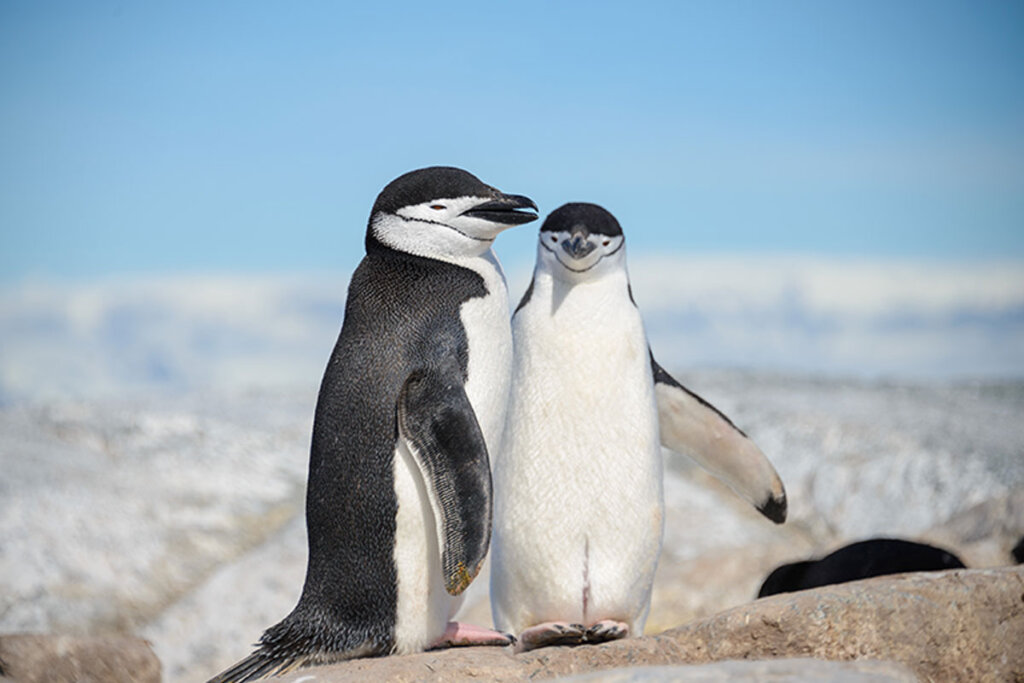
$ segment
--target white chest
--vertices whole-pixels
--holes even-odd
[[[624,282],[609,278],[597,282],[582,284],[560,293],[550,280],[537,279],[532,300],[514,318],[513,331],[516,349],[514,364],[514,402],[517,413],[516,428],[528,432],[530,442],[558,441],[560,451],[572,457],[577,445],[585,450],[591,463],[607,449],[612,457],[621,458],[622,444],[631,444],[630,451],[648,451],[655,447],[657,425],[648,349],[641,316],[627,295]]]
[[[490,250],[484,256],[460,265],[470,268],[483,277],[488,294],[465,302],[460,309],[460,316],[468,342],[469,353],[468,358],[466,391],[484,435],[492,460],[501,443],[512,367],[512,337],[509,320],[510,312],[506,282],[500,266]]]

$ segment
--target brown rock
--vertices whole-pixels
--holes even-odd
[[[618,641],[597,646],[548,648],[513,656],[508,649],[479,648],[446,650],[399,657],[359,660],[297,672],[277,680],[296,682],[311,674],[318,683],[364,680],[412,681],[469,680],[520,681],[639,666],[691,664],[719,661],[806,658],[829,660],[881,660],[902,663],[924,680],[1012,681],[1024,679],[1024,566],[998,569],[918,573],[879,578],[762,599],[653,636]]]
[[[23,634],[0,635],[0,659],[5,677],[20,683],[160,683],[161,677],[160,663],[147,641],[129,636],[109,636],[89,637]]]

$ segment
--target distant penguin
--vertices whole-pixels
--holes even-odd
[[[522,649],[558,644],[594,642],[641,634],[649,609],[652,584],[661,546],[664,512],[661,444],[690,456],[724,480],[776,523],[785,520],[786,500],[782,482],[760,450],[719,411],[678,383],[654,361],[628,280],[623,231],[613,215],[595,204],[569,203],[550,214],[541,228],[534,276],[513,318],[515,357],[504,448],[495,457],[495,524],[491,576],[492,609],[496,627],[519,635]]]
[[[254,653],[212,681],[247,681],[303,667],[363,656],[416,652],[439,644],[510,644],[510,636],[449,621],[461,599],[456,599],[476,576],[487,552],[491,533],[492,493],[489,454],[500,446],[513,356],[507,292],[503,272],[490,246],[501,231],[536,219],[536,205],[527,197],[504,194],[457,167],[431,167],[404,174],[383,188],[372,209],[365,239],[366,255],[352,276],[341,331],[322,380],[313,426],[306,505],[309,556],[305,583],[297,606],[287,617],[264,633]]]
[[[909,572],[946,570],[966,567],[957,556],[945,550],[928,545],[897,539],[870,539],[845,546],[818,560],[803,561],[782,565],[770,573],[759,590],[758,598],[781,593],[791,592],[874,577]]]
[[[1024,537],[1022,537],[1014,547],[1011,551],[1011,555],[1017,564],[1024,563]]]

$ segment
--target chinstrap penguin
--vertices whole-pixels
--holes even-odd
[[[541,227],[534,276],[512,319],[515,354],[504,445],[494,459],[495,512],[491,575],[492,609],[496,628],[519,635],[521,650],[547,645],[596,642],[643,633],[663,531],[662,445],[694,458],[778,524],[785,519],[786,500],[782,482],[759,448],[723,414],[672,378],[654,359],[630,288],[622,229],[612,214],[595,204],[569,203],[552,212]]]
[[[254,680],[305,666],[365,656],[417,652],[435,646],[461,644],[510,644],[511,636],[450,621],[462,593],[476,575],[490,546],[492,491],[489,456],[501,443],[512,359],[508,296],[504,276],[490,246],[502,230],[537,219],[535,204],[528,197],[504,194],[457,167],[431,167],[404,174],[383,188],[372,209],[365,237],[366,255],[352,276],[341,330],[323,378],[316,407],[310,452],[306,513],[309,552],[307,574],[299,602],[289,615],[264,633],[254,653],[212,680],[217,683]]]

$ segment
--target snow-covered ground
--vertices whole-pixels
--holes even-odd
[[[319,378],[340,324],[346,281],[342,278],[258,277],[172,278],[66,284],[34,283],[0,291],[0,631],[138,632],[153,641],[170,681],[198,680],[241,657],[264,629],[289,611],[301,587],[305,550],[302,505],[309,434]],[[1024,531],[1024,269],[1010,265],[967,266],[828,264],[797,260],[761,263],[658,260],[633,263],[633,287],[658,357],[684,383],[717,405],[758,442],[776,465],[790,493],[790,522],[777,528],[681,457],[667,453],[665,545],[648,628],[655,631],[752,598],[765,573],[780,562],[806,557],[866,536],[893,535],[936,542],[960,554],[970,566],[1009,563],[1008,550]],[[465,610],[471,620],[488,622],[486,577],[473,584]],[[516,297],[529,273],[511,272]]]

